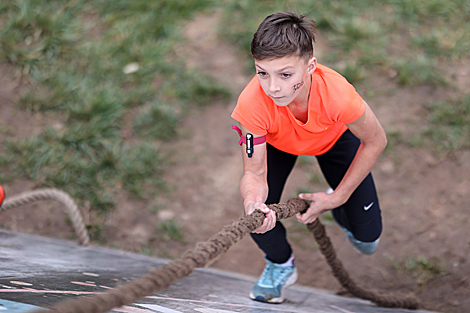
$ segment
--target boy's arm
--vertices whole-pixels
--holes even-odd
[[[373,112],[365,101],[364,102],[366,109],[362,117],[350,124],[348,126],[352,133],[361,140],[361,144],[351,165],[340,184],[336,189],[337,195],[343,202],[346,202],[354,191],[370,172],[371,172],[387,144],[386,134]]]
[[[364,100],[365,112],[359,119],[352,123],[347,124],[352,133],[362,141],[354,159],[345,175],[340,183],[333,193],[329,195],[325,193],[312,193],[299,195],[302,199],[312,200],[310,207],[303,215],[298,214],[296,218],[303,223],[311,223],[324,211],[335,208],[345,203],[354,191],[371,171],[377,162],[387,143],[385,132],[377,119],[375,115]]]
[[[249,214],[258,209],[265,213],[266,217],[262,226],[252,232],[259,233],[263,233],[273,228],[276,222],[276,217],[274,211],[270,210],[264,203],[267,198],[268,192],[268,187],[266,178],[267,174],[266,143],[254,146],[254,150],[251,158],[248,157],[245,144],[242,144],[242,154],[244,170],[244,173],[240,183],[240,190],[244,205],[245,213]],[[240,123],[240,128],[244,137],[249,131]],[[261,136],[253,134],[255,138]]]

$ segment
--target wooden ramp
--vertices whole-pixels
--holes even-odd
[[[20,313],[55,304],[63,300],[105,291],[115,286],[140,277],[148,272],[153,267],[158,267],[167,264],[167,260],[94,246],[83,247],[72,242],[0,230],[0,313]],[[167,289],[139,300],[131,305],[113,309],[113,312],[146,313],[184,313],[188,312],[217,313],[247,312],[256,313],[379,313],[395,313],[408,312],[425,313],[430,311],[381,308],[370,302],[352,298],[341,297],[322,290],[298,286],[293,286],[286,291],[286,301],[282,304],[265,304],[250,300],[247,295],[256,279],[213,269],[196,269],[191,275],[182,280],[178,281]]]

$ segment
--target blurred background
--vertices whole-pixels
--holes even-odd
[[[387,132],[388,145],[374,172],[383,212],[384,230],[379,251],[372,257],[357,255],[348,244],[328,213],[321,217],[341,259],[360,284],[388,292],[415,292],[427,309],[445,312],[470,312],[470,232],[469,228],[470,118],[470,1],[466,0],[299,1],[211,0],[59,0],[1,0],[0,8],[0,181],[9,196],[39,188],[54,187],[66,191],[78,202],[93,243],[166,258],[176,258],[243,214],[238,188],[242,172],[240,152],[230,116],[238,95],[254,73],[249,47],[254,31],[267,15],[283,10],[306,14],[317,22],[316,56],[319,62],[336,70],[346,77],[370,105]],[[0,226],[5,229],[74,240],[69,221],[58,204],[43,202],[0,214]],[[301,274],[299,284],[341,292],[306,228],[293,219],[286,223]],[[261,254],[249,239],[244,239],[210,266],[256,276],[264,266]],[[327,187],[314,157],[301,157],[286,187],[285,200],[305,191],[324,191]]]

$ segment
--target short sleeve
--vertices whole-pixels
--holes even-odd
[[[363,99],[357,92],[355,88],[343,77],[338,74],[327,73],[328,76],[327,85],[325,89],[324,99],[327,104],[325,108],[327,114],[332,121],[348,124],[353,122],[360,118],[365,113],[365,107]]]

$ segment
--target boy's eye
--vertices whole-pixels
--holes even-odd
[[[292,76],[292,74],[284,73],[282,73],[281,76],[283,78],[288,78]]]
[[[256,73],[260,76],[263,76],[261,77],[267,76],[267,73],[263,71],[259,71]]]

